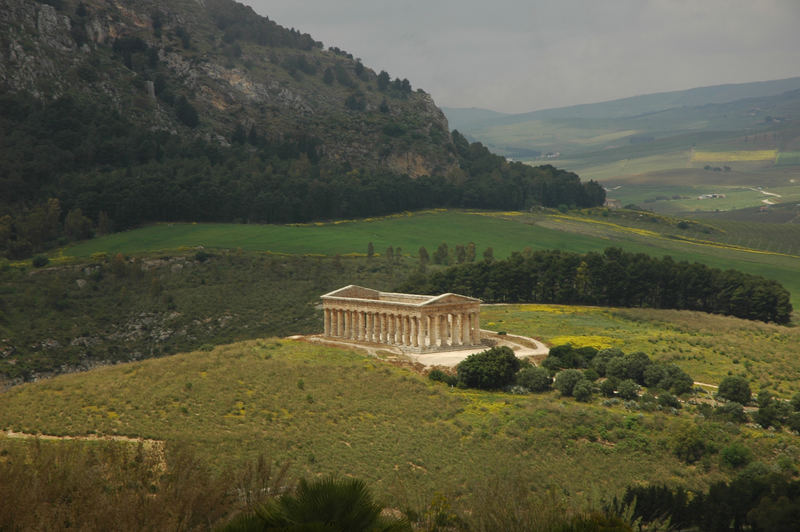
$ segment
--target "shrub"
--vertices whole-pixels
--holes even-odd
[[[593,382],[597,380],[600,376],[596,370],[590,367],[583,371],[584,376],[588,381]]]
[[[666,369],[661,365],[657,364],[653,364],[644,369],[643,377],[644,385],[650,388],[662,387],[661,383],[666,380],[667,376]]]
[[[658,400],[658,404],[663,407],[679,409],[681,408],[681,404],[679,400],[673,395],[667,392],[659,394]]]
[[[723,379],[719,386],[717,395],[722,398],[744,405],[750,402],[752,395],[749,383],[744,377],[738,376],[730,376]]]
[[[573,391],[576,384],[584,379],[583,373],[579,370],[575,369],[567,369],[558,373],[555,379],[554,386],[562,395],[569,396],[573,395]]]
[[[574,387],[572,393],[576,400],[583,402],[587,402],[591,401],[592,395],[592,385],[590,381],[584,379],[578,382]]]
[[[624,356],[623,352],[617,348],[608,348],[600,351],[596,354],[592,361],[592,367],[597,371],[600,376],[606,376],[606,368],[609,361],[615,358]]]
[[[736,423],[742,423],[747,421],[747,416],[742,405],[736,402],[729,402],[716,408],[713,413],[713,418],[721,420]]]
[[[637,400],[640,388],[638,384],[634,380],[630,379],[624,379],[619,385],[617,390],[621,398],[628,400]]]
[[[673,444],[673,453],[680,459],[688,464],[692,464],[700,460],[707,452],[711,451],[711,447],[707,444],[703,435],[697,427],[688,427],[680,432],[675,438]]]
[[[412,527],[406,522],[393,517],[382,515],[382,506],[375,503],[369,490],[363,481],[356,479],[341,479],[330,477],[309,481],[301,480],[294,492],[285,494],[276,500],[269,502],[261,507],[253,514],[242,514],[222,529],[227,531],[242,530],[326,530],[330,531],[375,530],[410,531]]]
[[[617,380],[613,378],[606,378],[600,385],[600,393],[606,397],[614,397],[617,386]]]
[[[735,442],[721,450],[721,459],[724,464],[734,468],[739,468],[748,464],[752,459],[752,453],[749,448],[738,442]]]
[[[690,376],[680,368],[673,364],[669,364],[665,366],[667,376],[658,387],[669,390],[676,395],[680,395],[691,392],[694,382],[691,376]]]
[[[38,255],[32,258],[32,266],[38,268],[45,267],[48,263],[49,265],[49,260],[47,256],[43,255]]]
[[[792,398],[790,402],[792,409],[796,412],[800,412],[800,392],[797,392]]]
[[[449,385],[453,386],[457,384],[457,376],[450,375],[439,369],[432,369],[428,375],[429,379],[436,382],[442,382]]]
[[[532,392],[544,392],[549,391],[552,387],[552,379],[547,369],[540,367],[529,366],[524,368],[517,373],[516,378],[517,385],[523,386]]]
[[[505,346],[500,346],[478,353],[469,356],[457,366],[458,382],[467,387],[483,389],[500,389],[512,383],[517,372],[520,368],[521,364],[520,360],[516,357],[511,349]]]

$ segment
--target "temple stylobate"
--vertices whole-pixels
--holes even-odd
[[[471,348],[481,344],[479,319],[480,299],[449,293],[433,296],[383,292],[354,285],[349,285],[322,296],[324,317],[324,336],[391,345],[405,350],[421,352]]]

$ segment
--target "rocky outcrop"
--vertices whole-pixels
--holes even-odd
[[[448,171],[455,165],[446,119],[428,94],[393,85],[378,87],[377,74],[339,50],[325,50],[307,36],[282,28],[230,0],[157,2],[150,0],[59,0],[48,3],[30,0],[0,0],[0,90],[24,91],[46,101],[68,94],[99,101],[109,101],[120,111],[148,127],[219,140],[225,146],[237,126],[253,128],[272,139],[301,134],[321,140],[320,152],[331,160],[349,163],[352,167],[379,168],[416,176]],[[191,131],[182,124],[167,94],[186,97],[199,114],[200,124]]]

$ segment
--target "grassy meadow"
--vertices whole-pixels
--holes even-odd
[[[62,257],[86,258],[96,253],[127,254],[196,247],[237,249],[284,254],[334,255],[365,254],[368,243],[372,242],[378,254],[388,247],[401,248],[404,255],[414,257],[421,245],[431,254],[442,241],[452,248],[457,244],[476,243],[479,255],[488,247],[492,247],[496,258],[507,257],[512,251],[550,249],[579,252],[596,251],[612,246],[656,256],[670,255],[677,260],[695,261],[724,269],[733,268],[778,280],[791,292],[793,305],[800,308],[800,246],[779,247],[783,251],[773,251],[767,246],[763,249],[751,249],[745,241],[727,246],[707,240],[704,234],[651,224],[648,229],[611,219],[571,214],[471,212],[465,211],[425,211],[382,218],[299,225],[175,224],[161,224],[86,241],[62,250]]]
[[[0,402],[0,428],[21,432],[63,435],[107,434],[149,438],[189,446],[202,461],[219,470],[240,466],[262,453],[278,464],[289,463],[293,477],[332,473],[363,478],[379,497],[396,507],[422,508],[437,494],[461,508],[469,508],[470,494],[493,480],[516,478],[536,494],[555,488],[557,495],[574,506],[595,505],[633,483],[663,483],[699,488],[736,474],[716,453],[736,441],[749,448],[755,459],[773,467],[785,467],[800,460],[795,436],[697,419],[689,405],[677,413],[628,411],[620,404],[605,407],[598,398],[588,405],[550,393],[539,395],[516,395],[449,388],[409,369],[344,350],[321,347],[298,341],[264,339],[216,347],[212,349],[108,367],[18,386],[5,393]],[[714,447],[700,462],[689,466],[672,454],[676,436],[687,431],[698,432]],[[531,313],[528,328],[535,328],[536,313]]]
[[[592,346],[597,348],[616,347],[626,352],[643,351],[655,360],[677,364],[699,382],[717,385],[728,375],[741,375],[747,378],[754,390],[764,389],[788,399],[800,390],[800,364],[796,361],[800,349],[800,329],[696,312],[648,309],[618,309],[595,307],[547,305],[484,305],[481,312],[482,328],[535,337],[551,345],[570,343],[577,346]]]

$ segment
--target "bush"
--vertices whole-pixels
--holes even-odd
[[[617,380],[613,378],[606,378],[600,385],[600,391],[603,396],[608,397],[614,397],[617,386]]]
[[[583,371],[584,376],[588,381],[593,382],[599,379],[601,377],[600,376],[596,370],[590,367]]]
[[[721,450],[721,459],[724,464],[734,468],[739,468],[748,464],[749,464],[752,459],[752,453],[749,448],[738,442],[735,442]]]
[[[729,402],[716,408],[713,413],[713,418],[721,420],[736,423],[743,423],[747,421],[747,416],[742,405],[736,402]]]
[[[680,432],[675,438],[673,445],[673,451],[676,456],[687,464],[692,464],[700,460],[707,452],[711,451],[711,447],[707,444],[703,435],[697,427],[689,427]]]
[[[681,404],[679,400],[673,395],[667,392],[659,394],[658,400],[658,404],[663,407],[679,409],[681,408]]]
[[[676,395],[681,395],[691,392],[694,382],[691,376],[690,376],[680,368],[673,364],[669,364],[665,366],[667,376],[658,387],[669,390]]]
[[[520,368],[521,362],[508,347],[500,346],[478,353],[469,356],[457,366],[458,382],[467,387],[483,389],[500,389],[512,383],[517,372]]]
[[[752,395],[749,383],[744,377],[738,376],[730,376],[723,379],[719,386],[717,395],[726,400],[735,402],[744,405],[748,403],[751,399]]]
[[[48,263],[49,265],[49,260],[47,256],[43,255],[38,255],[32,258],[32,266],[38,268],[45,267]]]
[[[624,354],[619,348],[608,348],[600,351],[596,354],[592,361],[592,367],[597,371],[600,376],[606,376],[606,368],[609,361],[615,358],[624,356]]]
[[[547,369],[540,367],[529,366],[524,368],[517,373],[516,378],[516,383],[521,386],[523,386],[532,392],[544,392],[549,391],[552,387],[552,379]]]
[[[667,377],[667,371],[662,365],[656,364],[652,364],[645,369],[643,375],[643,384],[649,388],[656,388],[663,387],[661,383],[665,381]]]
[[[585,380],[582,371],[575,369],[567,369],[558,373],[555,379],[554,386],[562,395],[569,396],[573,395],[574,388],[577,383],[583,380]]]
[[[436,382],[442,382],[449,385],[453,386],[457,384],[458,380],[456,376],[450,375],[439,369],[432,369],[428,375],[429,379]]]
[[[585,379],[578,382],[574,387],[572,393],[576,400],[583,402],[587,402],[591,401],[593,391],[591,382]]]
[[[632,379],[624,379],[619,385],[617,390],[620,397],[627,400],[634,400],[638,399],[639,392],[640,388],[638,384]]]

